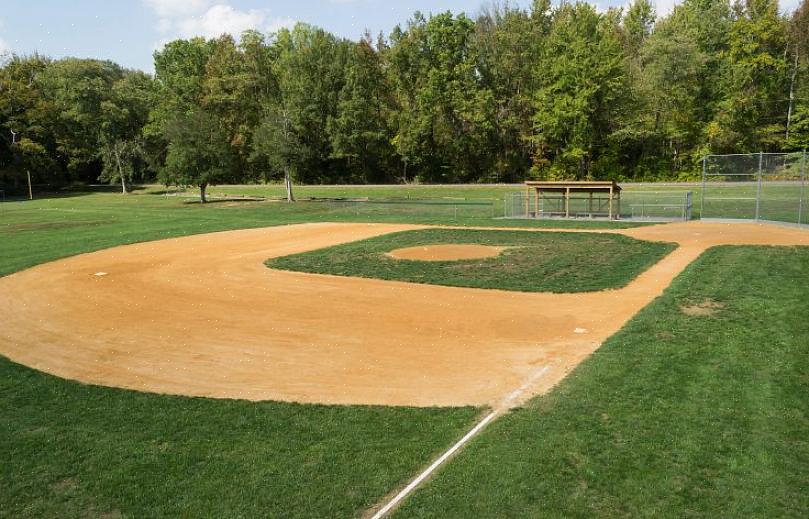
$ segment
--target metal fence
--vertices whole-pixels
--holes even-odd
[[[693,205],[693,192],[684,190],[626,190],[622,191],[620,205],[617,209],[620,219],[664,222],[691,220]],[[504,200],[504,218],[551,218],[559,214],[559,199],[552,197],[541,197],[536,201],[538,208],[534,208],[535,200],[524,191],[508,194]],[[606,217],[607,213],[603,206],[608,203],[608,199],[595,197],[592,202],[589,198],[571,198],[569,214],[575,218],[591,218]]]
[[[707,219],[769,221],[796,224],[808,224],[807,205],[807,152],[793,153],[768,153],[717,155],[706,156],[703,160],[702,188],[700,204],[700,218]]]

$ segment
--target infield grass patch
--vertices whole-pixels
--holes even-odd
[[[266,264],[272,268],[305,272],[412,282],[439,285],[534,292],[580,292],[622,287],[675,248],[672,244],[636,240],[625,236],[608,234],[473,230],[455,229],[429,229],[402,232],[270,260]],[[499,256],[483,259],[452,261],[425,261],[396,259],[385,255],[392,250],[434,244],[472,244],[507,247]]]
[[[547,395],[533,399],[527,408],[513,411],[489,427],[397,512],[396,517],[790,517],[809,518],[809,275],[809,248],[721,247],[709,251],[675,280],[672,286]],[[686,315],[681,308],[698,304],[713,311]]]

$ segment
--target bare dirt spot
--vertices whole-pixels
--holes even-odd
[[[679,247],[622,289],[566,294],[507,292],[300,273],[265,268],[265,260],[386,234],[426,227],[388,224],[319,223],[223,232],[130,245],[67,258],[0,278],[0,353],[14,361],[51,374],[88,383],[154,392],[197,396],[320,403],[426,406],[489,405],[494,407],[515,406],[553,387],[632,317],[664,291],[671,281],[710,246],[731,244],[809,245],[809,231],[747,224],[714,224],[695,222],[606,231],[648,240],[678,242]],[[703,310],[720,310],[709,304]]]
[[[51,490],[58,493],[66,492],[76,488],[79,486],[79,482],[78,478],[74,477],[68,477],[57,482],[51,485]]]
[[[696,303],[691,303],[680,305],[680,309],[685,315],[699,317],[708,317],[713,316],[720,310],[725,307],[724,303],[719,302],[709,299]]]
[[[396,249],[385,254],[393,259],[407,260],[430,261],[452,261],[478,259],[482,259],[496,257],[502,253],[507,247],[488,246],[476,244],[438,244]]]

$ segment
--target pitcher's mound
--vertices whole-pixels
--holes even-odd
[[[386,253],[387,256],[397,259],[428,261],[447,261],[477,259],[489,258],[498,256],[506,247],[489,246],[472,244],[440,244],[436,245],[428,245],[397,249]]]

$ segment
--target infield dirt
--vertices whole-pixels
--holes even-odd
[[[216,233],[119,247],[57,261],[0,278],[0,311],[5,318],[0,334],[0,353],[15,361],[58,376],[95,384],[155,392],[213,397],[327,403],[429,406],[472,405],[511,406],[550,388],[668,286],[672,279],[711,245],[730,244],[809,245],[809,231],[773,226],[693,222],[608,231],[646,240],[676,242],[681,246],[622,289],[573,294],[526,293],[447,287],[280,271],[264,267],[267,259],[424,226],[377,224],[310,224]]]

